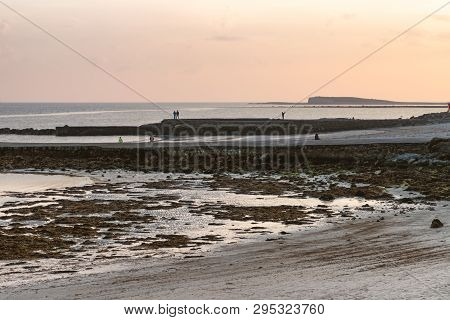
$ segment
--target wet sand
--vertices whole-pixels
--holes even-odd
[[[160,260],[142,259],[131,262],[125,270],[89,275],[77,275],[55,280],[1,289],[0,299],[306,299],[450,299],[450,266],[449,219],[448,206],[401,215],[388,214],[380,221],[373,217],[300,232],[277,240],[229,246],[208,256],[181,260],[170,258]],[[430,229],[430,222],[437,216],[444,222],[444,228]]]
[[[149,143],[145,137],[129,136],[123,137],[125,143],[121,144],[117,143],[117,137],[66,137],[44,136],[0,135],[0,147],[55,146],[85,146],[109,148],[160,148],[174,145],[187,146],[194,146],[200,143],[204,146],[261,146],[265,145],[284,146],[311,145],[344,145],[390,143],[400,144],[409,143],[426,143],[435,138],[450,138],[450,122],[434,124],[362,130],[353,130],[320,134],[321,140],[314,140],[314,135],[263,136],[250,136],[246,137],[232,136],[169,138],[158,138],[154,143]]]

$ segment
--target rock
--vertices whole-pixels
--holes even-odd
[[[369,211],[374,211],[375,209],[369,205],[367,204],[363,205],[360,209],[362,210]]]
[[[364,198],[365,196],[365,192],[361,190],[357,190],[355,193],[356,198],[357,197]]]
[[[438,138],[434,138],[429,142],[428,147],[430,152],[435,152],[436,150],[436,146],[437,146],[442,143],[446,143],[450,142],[450,140],[448,139]]]
[[[442,222],[438,219],[434,219],[431,224],[431,228],[440,228],[444,226]]]
[[[267,153],[265,153],[260,156],[260,160],[263,162],[268,161],[270,159],[270,155]]]
[[[422,157],[418,154],[414,153],[402,153],[404,154],[399,154],[393,157],[391,160],[395,162],[405,162],[410,163],[411,161],[413,162],[421,158]]]
[[[450,139],[444,139],[434,138],[429,144],[428,148],[430,152],[437,154],[438,158],[441,159],[446,160],[450,160]]]
[[[325,195],[321,195],[319,198],[320,200],[325,201],[330,201],[334,200],[334,196],[330,194],[323,194]]]

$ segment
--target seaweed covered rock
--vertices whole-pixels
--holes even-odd
[[[450,160],[450,139],[433,138],[430,142],[428,147],[430,152],[436,154],[439,159]]]
[[[442,222],[438,219],[434,219],[431,224],[431,228],[440,228],[444,226]]]

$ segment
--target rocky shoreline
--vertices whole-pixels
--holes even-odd
[[[442,166],[399,165],[395,166],[369,166],[359,167],[331,164],[313,166],[312,172],[256,172],[244,175],[223,173],[211,175],[177,174],[160,175],[155,181],[155,173],[135,175],[134,181],[129,179],[135,174],[127,170],[73,171],[69,173],[93,178],[94,184],[60,190],[51,190],[35,193],[8,193],[15,200],[4,203],[0,206],[1,211],[0,224],[7,225],[0,233],[0,260],[26,260],[44,258],[76,258],[78,254],[86,255],[91,249],[99,250],[98,259],[109,259],[98,246],[98,240],[111,242],[112,248],[123,245],[134,253],[167,248],[186,248],[192,253],[203,245],[223,241],[222,236],[211,233],[194,237],[183,234],[165,232],[165,221],[176,221],[183,217],[175,212],[181,209],[196,217],[208,216],[217,219],[208,226],[222,226],[226,220],[250,223],[243,229],[230,229],[242,234],[249,233],[269,234],[274,233],[257,223],[278,223],[287,226],[313,225],[317,220],[336,218],[354,220],[360,217],[358,212],[369,212],[380,219],[386,211],[394,211],[407,205],[410,211],[425,205],[432,209],[434,201],[450,201],[450,190],[448,183],[450,176],[450,165]],[[212,195],[216,192],[226,192],[232,199],[247,195],[246,205],[242,206],[234,202],[214,201],[196,201],[181,194],[206,189]],[[342,208],[336,203],[340,199],[357,199],[357,205],[347,202]],[[282,200],[276,205],[269,200],[274,196]],[[396,196],[398,187],[407,195]],[[42,222],[35,225],[28,225],[29,221]],[[264,198],[266,206],[257,205]],[[173,217],[167,213],[175,209]],[[117,258],[122,255],[118,253],[111,258]],[[280,235],[286,235],[290,232],[283,231]],[[255,205],[249,205],[250,197]],[[402,215],[406,210],[398,210]],[[161,217],[156,212],[164,212]],[[194,222],[188,219],[187,225]]]
[[[83,170],[116,169],[191,173],[192,172],[204,172],[208,173],[221,172],[268,171],[308,169],[309,166],[328,164],[352,166],[382,165],[397,166],[415,163],[425,165],[445,165],[450,159],[450,139],[433,139],[430,143],[404,144],[331,145],[271,147],[246,147],[172,146],[153,148],[126,147],[122,148],[115,148],[92,146],[59,146],[43,145],[27,147],[0,147],[0,168],[9,170],[14,169],[34,168],[45,169],[70,169]]]

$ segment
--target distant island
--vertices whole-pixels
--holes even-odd
[[[353,97],[312,97],[308,99],[308,104],[315,104],[319,105],[330,104],[339,104],[362,105],[377,105],[396,104],[400,104],[400,102],[391,101],[385,100],[373,99],[369,99]]]
[[[401,102],[385,100],[376,99],[372,99],[353,97],[324,97],[318,96],[309,98],[307,103],[289,102],[274,102],[252,103],[262,105],[260,104],[268,105],[266,104],[275,105],[381,105],[379,106],[386,105],[445,105],[446,103],[417,102]]]

